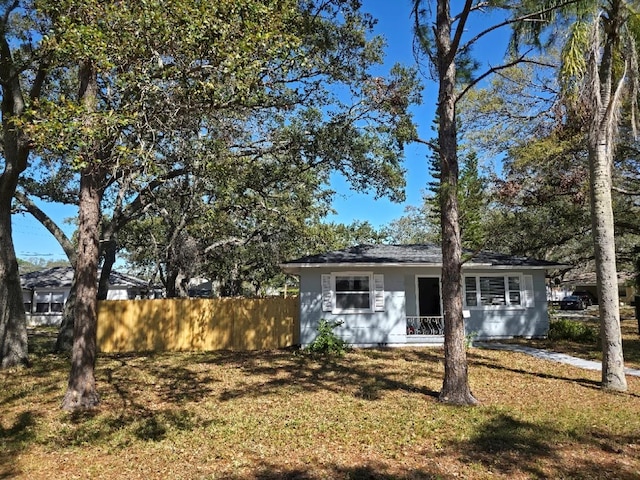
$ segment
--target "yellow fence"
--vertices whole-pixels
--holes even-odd
[[[260,299],[169,299],[100,301],[98,309],[98,348],[103,352],[163,351],[266,350],[287,347],[298,343],[294,327],[298,324],[299,311],[297,298],[275,298]]]

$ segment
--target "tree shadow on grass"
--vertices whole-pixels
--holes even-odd
[[[36,414],[31,411],[26,411],[21,413],[13,424],[7,428],[3,428],[0,424],[0,443],[3,447],[0,450],[0,479],[7,478],[14,478],[19,473],[14,462],[20,452],[26,450],[35,437]]]
[[[498,413],[477,428],[475,434],[467,440],[456,442],[453,446],[457,451],[465,452],[463,461],[469,463],[477,462],[483,465],[489,470],[508,476],[515,476],[524,473],[533,478],[575,478],[596,479],[615,478],[621,480],[630,480],[638,478],[637,470],[625,461],[603,462],[601,458],[582,457],[578,455],[571,455],[570,460],[563,457],[561,449],[575,450],[587,446],[591,452],[594,446],[604,453],[616,453],[622,458],[625,454],[633,459],[634,455],[630,447],[639,439],[603,433],[599,435],[589,432],[568,434],[550,425],[544,425],[527,422],[503,413]]]
[[[486,355],[479,353],[481,350],[475,349],[475,352],[468,354],[468,359],[471,366],[481,366],[490,369],[508,371],[519,374],[533,376],[544,379],[556,380],[577,383],[587,388],[600,390],[600,382],[587,378],[578,378],[558,375],[536,371],[526,370],[518,368],[507,367],[503,362],[499,362]]]
[[[365,465],[351,466],[324,464],[321,472],[316,468],[288,468],[272,463],[262,462],[251,475],[229,475],[224,477],[230,480],[313,480],[324,478],[358,480],[441,480],[459,478],[459,476],[446,474],[435,464],[431,469],[409,469],[404,473],[391,473],[388,466],[378,462],[369,463]]]
[[[288,353],[277,351],[239,354],[231,363],[247,378],[259,377],[265,380],[258,382],[241,384],[234,388],[228,388],[221,392],[219,398],[222,402],[245,396],[260,396],[276,394],[284,390],[305,392],[316,391],[342,392],[351,389],[356,397],[368,400],[379,400],[385,391],[404,391],[437,398],[438,392],[405,380],[404,372],[385,368],[376,368],[375,362],[384,363],[396,353],[380,350],[368,350],[340,357],[313,355],[304,352]],[[425,378],[433,374],[429,363],[420,363],[420,375]],[[425,362],[424,358],[414,352],[407,352],[405,361]]]

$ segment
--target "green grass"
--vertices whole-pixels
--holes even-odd
[[[201,479],[490,479],[564,478],[569,479],[640,479],[640,379],[629,377],[629,393],[613,394],[599,390],[599,373],[540,360],[521,354],[472,348],[468,350],[471,387],[482,405],[462,408],[447,406],[436,401],[443,377],[443,356],[441,348],[352,350],[342,357],[320,357],[293,351],[99,355],[96,374],[102,403],[96,411],[68,415],[59,408],[65,390],[69,366],[66,357],[47,353],[51,340],[45,332],[33,341],[32,368],[0,372],[0,478]]]

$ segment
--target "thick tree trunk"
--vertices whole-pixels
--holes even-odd
[[[19,366],[28,365],[28,347],[26,323],[26,317],[22,297],[22,292],[19,275],[18,264],[12,239],[11,218],[11,186],[5,185],[10,182],[6,170],[0,179],[0,368],[4,369]]]
[[[97,406],[99,402],[95,379],[95,365],[97,353],[97,288],[98,276],[100,211],[102,170],[95,155],[100,151],[99,145],[93,143],[90,138],[88,144],[93,146],[84,152],[85,164],[80,173],[79,218],[78,233],[78,250],[75,268],[76,298],[74,321],[74,338],[71,361],[71,368],[67,391],[62,403],[62,409],[73,410],[91,408]],[[79,71],[80,90],[79,98],[87,113],[91,113],[95,110],[97,95],[97,73],[91,61],[82,61]],[[90,115],[87,115],[87,127],[93,127]]]
[[[620,40],[621,28],[626,13],[622,2],[614,0],[606,17],[602,17],[605,44],[601,45],[600,26],[600,18],[595,19],[593,41],[589,58],[591,78],[589,95],[593,102],[591,106],[588,141],[589,145],[590,191],[592,228],[599,300],[600,329],[603,353],[602,366],[602,387],[607,390],[626,391],[627,387],[624,369],[616,261],[614,222],[611,191],[613,156],[618,133],[617,112],[620,107],[621,91],[624,79],[620,79],[616,86],[614,70],[614,53]]]
[[[76,296],[74,327],[74,341],[72,351],[70,378],[62,407],[66,410],[95,407],[99,402],[94,373],[97,350],[97,276],[99,251],[100,193],[98,186],[99,174],[95,171],[83,171],[81,175],[78,238],[78,252],[76,270]]]
[[[5,23],[10,11],[19,6],[17,1],[13,6],[3,10],[0,28],[0,69],[2,128],[2,153],[4,157],[4,170],[0,176],[0,368],[7,368],[29,364],[26,322],[18,266],[12,237],[11,216],[11,204],[18,182],[19,175],[26,169],[29,152],[28,140],[14,122],[14,118],[18,118],[23,114],[25,106],[19,72],[15,68],[9,43],[5,34],[9,27]],[[43,75],[37,75],[33,84],[32,98],[39,96],[39,89],[44,79]]]
[[[439,94],[438,99],[439,128],[438,135],[438,143],[441,166],[440,194],[443,268],[442,285],[445,334],[445,376],[439,398],[442,402],[460,405],[472,405],[477,403],[469,388],[465,340],[465,330],[462,307],[462,254],[457,194],[458,180],[457,135],[455,112],[455,82],[456,78],[455,51],[451,41],[451,21],[448,1],[439,0],[437,5],[436,40],[438,51]]]

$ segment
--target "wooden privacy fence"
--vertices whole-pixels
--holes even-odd
[[[212,299],[183,299],[123,300],[100,301],[98,307],[98,349],[103,352],[161,351],[264,350],[288,347],[299,343],[296,330],[299,320],[298,298],[274,298],[260,299],[240,299],[234,298]]]

